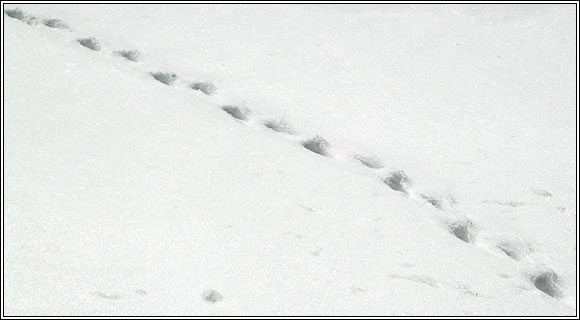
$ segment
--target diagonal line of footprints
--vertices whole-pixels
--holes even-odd
[[[413,188],[413,183],[404,170],[393,170],[380,180],[393,190],[422,204],[427,204],[439,210],[454,210],[455,201],[452,196],[431,195],[420,193],[416,195]],[[563,298],[562,281],[554,271],[547,267],[541,267],[536,271],[526,275],[536,288],[554,298]],[[32,26],[43,25],[47,27],[72,31],[70,26],[61,20],[50,18],[42,18],[31,15],[19,9],[6,9],[4,12],[8,17],[19,20]],[[468,218],[452,221],[446,220],[444,223],[450,234],[467,243],[474,243],[475,239],[474,230],[476,229],[473,223]],[[326,157],[333,158],[331,151],[331,144],[321,136],[317,135],[300,143],[304,148],[312,152]],[[525,257],[525,250],[522,245],[516,241],[510,241],[506,240],[497,244],[495,252],[500,252],[514,260],[519,261]],[[263,123],[265,127],[274,131],[291,135],[296,135],[296,130],[283,119],[278,120],[267,120]],[[248,122],[250,111],[246,108],[233,105],[223,105],[221,109],[240,122]],[[358,154],[353,156],[354,160],[367,167],[374,170],[383,169],[385,164],[379,159]],[[179,77],[174,73],[165,71],[149,72],[151,78],[171,87]],[[217,93],[217,87],[212,82],[200,82],[194,81],[189,84],[190,88],[201,92],[211,97]],[[76,39],[79,44],[93,51],[102,51],[101,43],[94,37]],[[132,62],[139,62],[142,58],[139,50],[120,50],[113,53]]]

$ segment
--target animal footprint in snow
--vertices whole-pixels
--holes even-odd
[[[323,249],[324,248],[318,247],[315,249],[310,251],[310,254],[314,256],[318,256],[322,253]]]
[[[421,194],[420,197],[428,203],[434,207],[440,210],[451,209],[456,203],[454,197],[449,194],[445,195],[433,194]]]
[[[267,128],[277,132],[287,133],[292,135],[296,133],[296,131],[286,120],[282,119],[278,120],[268,120],[264,122],[264,126]]]
[[[51,28],[64,29],[69,29],[69,27],[66,23],[61,20],[57,19],[45,19],[41,22],[46,26]]]
[[[30,25],[37,25],[39,21],[37,17],[30,15],[17,8],[13,9],[8,9],[4,11],[5,14],[10,17],[21,21],[26,23]]]
[[[235,106],[227,105],[228,106],[223,106],[222,109],[224,111],[230,115],[234,118],[239,120],[246,121],[248,120],[247,115],[250,112],[246,109]]]
[[[40,20],[39,18],[26,13],[21,10],[16,8],[17,9],[9,9],[4,11],[6,15],[10,17],[21,21],[26,23],[30,25],[38,25],[40,21],[44,25],[51,28],[64,29],[69,29],[69,26],[64,22],[62,20],[49,18]]]
[[[128,60],[133,62],[137,62],[141,60],[141,54],[139,51],[135,50],[119,50],[121,51],[116,51],[115,54],[124,58]]]
[[[303,147],[310,151],[326,157],[331,157],[330,153],[329,152],[330,147],[330,143],[320,136],[316,136],[302,143]]]
[[[532,189],[533,192],[537,195],[544,197],[552,197],[553,195],[549,192],[545,190],[537,189]]]
[[[468,243],[473,243],[474,237],[473,230],[474,226],[472,222],[468,220],[459,221],[453,222],[447,224],[448,231],[456,237],[461,240]]]
[[[142,289],[135,289],[134,292],[137,296],[145,296],[149,293],[146,290]]]
[[[561,288],[560,280],[558,276],[554,271],[550,270],[545,270],[537,273],[530,278],[532,282],[536,288],[548,295],[555,298],[560,298],[563,296]]]
[[[391,278],[398,279],[407,280],[424,284],[432,287],[436,287],[437,283],[434,279],[427,276],[418,275],[414,274],[408,275],[401,275],[393,274],[388,276]]]
[[[97,291],[95,292],[91,292],[91,295],[104,299],[109,300],[120,300],[131,296],[131,294],[127,295],[119,293],[110,293]],[[137,296],[142,297],[146,296],[148,293],[146,290],[142,289],[135,289],[134,291],[133,289],[133,294]]]
[[[150,73],[153,78],[158,81],[166,85],[170,86],[176,81],[177,77],[176,73],[170,72],[152,72],[154,73]]]
[[[216,94],[217,90],[217,88],[213,83],[209,82],[194,82],[190,84],[190,88],[203,92],[205,94],[210,96]]]
[[[78,39],[77,41],[83,46],[90,49],[95,51],[99,51],[101,50],[101,46],[99,41],[95,38],[93,37],[89,37],[91,38],[86,38]]]
[[[123,295],[118,293],[114,293],[96,292],[95,292],[90,293],[94,296],[108,300],[119,300],[123,298],[125,296]]]
[[[18,20],[25,21],[26,21],[29,16],[28,14],[17,8],[15,9],[8,9],[4,11],[5,14],[10,17]]]
[[[214,290],[206,290],[202,295],[203,300],[207,301],[205,302],[215,303],[219,302],[223,300],[223,297],[218,291]]]
[[[469,295],[476,297],[479,297],[479,293],[476,292],[472,290],[469,286],[465,285],[458,284],[456,287],[462,294]]]
[[[380,169],[384,168],[384,166],[383,162],[379,159],[375,157],[366,156],[360,155],[355,155],[354,158],[367,167],[373,169]]]
[[[353,285],[351,285],[349,289],[350,293],[357,293],[366,292],[366,290],[360,287]]]
[[[508,256],[512,259],[519,261],[528,255],[529,252],[533,251],[533,248],[528,244],[526,244],[518,240],[503,240],[497,244],[497,248]]]
[[[383,181],[386,184],[393,190],[401,192],[405,194],[409,194],[409,189],[411,182],[404,170],[398,170],[390,173]]]
[[[442,200],[436,197],[426,195],[422,195],[420,196],[424,199],[434,207],[438,209],[443,210],[443,205]]]
[[[527,205],[528,203],[521,201],[516,201],[508,200],[510,201],[496,200],[482,200],[481,202],[485,204],[495,204],[505,206],[509,206],[514,208]]]

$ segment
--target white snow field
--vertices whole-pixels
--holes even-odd
[[[80,5],[4,4],[3,205],[3,312],[5,316],[202,315],[257,315],[572,316],[577,315],[576,150],[576,5],[283,5]]]

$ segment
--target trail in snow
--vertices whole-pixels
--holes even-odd
[[[283,134],[283,138],[292,143],[299,143],[308,151],[339,161],[358,163],[372,170],[385,185],[403,197],[446,213],[444,216],[438,215],[442,227],[447,229],[449,234],[464,242],[490,250],[497,254],[503,254],[516,261],[521,261],[529,258],[528,253],[531,249],[524,243],[516,239],[512,240],[508,238],[490,245],[476,241],[478,236],[486,227],[475,223],[466,215],[462,214],[455,209],[456,201],[450,193],[446,192],[425,193],[420,191],[413,180],[401,169],[385,170],[385,163],[380,159],[372,156],[342,151],[341,146],[335,146],[320,135],[312,135],[308,139],[284,119],[277,119],[264,115],[254,113],[245,106],[225,104],[220,108],[240,123],[255,128],[264,127]],[[185,86],[211,97],[217,95],[219,90],[213,83],[206,81],[182,79],[174,71],[153,71],[149,73],[150,77],[166,86]],[[560,279],[552,269],[543,265],[538,265],[537,271],[527,276],[537,289],[554,298],[563,298]],[[67,23],[58,19],[37,17],[18,9],[9,9],[4,11],[8,17],[19,20],[31,26],[43,26],[75,32]],[[140,297],[148,294],[144,289],[135,289],[133,293],[99,292],[92,292],[91,295],[106,300],[115,300]],[[140,51],[133,49],[112,50],[113,55],[126,59],[128,62],[143,63],[143,58]],[[102,54],[105,46],[95,37],[77,38],[78,44]],[[390,275],[391,278],[417,282],[433,287],[437,286],[436,281],[428,277],[413,275]],[[220,293],[209,288],[199,296],[208,303],[217,303],[225,299]],[[489,200],[482,203],[518,207],[529,203],[513,201]],[[551,192],[534,188],[533,193],[543,197],[552,197]],[[323,249],[319,247],[311,251],[311,255],[318,256]],[[479,295],[463,287],[464,292],[475,296]],[[352,292],[364,291],[364,289],[353,287]]]

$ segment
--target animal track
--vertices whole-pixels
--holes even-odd
[[[456,287],[462,294],[466,295],[470,295],[475,297],[479,297],[479,294],[470,289],[468,286],[460,284],[457,284]]]
[[[468,243],[472,243],[474,239],[472,232],[473,227],[473,223],[468,220],[460,221],[447,224],[448,231],[456,237],[461,240]]]
[[[123,295],[118,293],[108,294],[110,293],[98,292],[92,292],[91,294],[98,297],[109,300],[119,300],[123,298]]]
[[[521,255],[519,251],[509,243],[502,243],[498,245],[498,248],[502,251],[509,257],[515,260],[521,260]]]
[[[146,290],[142,289],[136,289],[135,288],[134,293],[139,296],[144,296],[148,294],[148,292]]]
[[[127,295],[119,293],[109,293],[97,291],[95,292],[91,292],[90,294],[97,297],[108,300],[121,300],[121,299],[129,297],[131,295]],[[148,294],[146,290],[142,289],[137,289],[133,290],[133,292],[136,296],[140,296],[142,297],[147,295]]]
[[[411,274],[413,275],[401,275],[393,274],[388,276],[391,278],[398,279],[407,280],[424,284],[432,287],[436,287],[436,281],[430,277]]]
[[[316,136],[302,143],[303,147],[313,152],[323,156],[330,157],[329,151],[330,145],[325,139],[320,136]]]
[[[392,189],[403,193],[408,195],[408,189],[411,183],[411,182],[404,170],[398,170],[390,173],[383,181],[386,184]]]
[[[533,250],[530,246],[523,243],[519,241],[513,240],[505,240],[500,242],[496,247],[509,257],[515,260],[519,261],[523,259],[528,253]]]
[[[37,25],[39,21],[37,17],[28,14],[17,8],[13,9],[8,9],[4,11],[6,15],[10,17],[21,21],[26,23],[30,25]]]
[[[296,133],[296,131],[286,120],[282,119],[278,120],[268,120],[263,123],[265,127],[277,132],[281,132],[285,133],[292,134],[292,135]]]
[[[533,192],[537,195],[545,197],[552,197],[553,195],[549,192],[545,190],[537,189],[532,189]]]
[[[219,302],[223,300],[223,296],[218,292],[214,290],[207,290],[202,294],[202,298],[206,301],[208,302],[215,303]]]
[[[496,200],[492,201],[488,200],[483,200],[482,203],[487,204],[496,204],[505,206],[516,207],[527,205],[527,203],[522,201],[508,201]]]
[[[310,254],[314,256],[318,256],[322,253],[323,249],[324,248],[318,247],[316,247],[316,249],[310,251]]]
[[[202,92],[205,94],[210,96],[215,94],[217,92],[217,88],[213,83],[209,82],[192,82],[190,86],[193,90],[197,90]]]
[[[380,169],[384,168],[384,164],[383,163],[380,159],[373,157],[366,156],[360,155],[355,155],[354,158],[367,167],[373,169]]]
[[[177,78],[176,74],[172,72],[153,72],[155,73],[150,73],[153,78],[166,85],[170,86],[174,83]]]
[[[456,201],[453,196],[449,194],[445,195],[429,194],[422,194],[419,196],[434,207],[440,210],[444,210],[449,208],[453,208],[453,207],[456,203]]]
[[[349,288],[350,293],[357,293],[366,292],[366,290],[360,287],[353,285]]]
[[[76,40],[81,44],[81,45],[85,47],[95,51],[99,51],[101,50],[101,46],[99,41],[95,38],[93,37],[89,37],[91,38],[85,38]]]
[[[244,121],[248,121],[247,115],[249,111],[235,106],[227,105],[228,106],[223,106],[222,109],[236,119]]]
[[[9,9],[4,11],[8,17],[25,22],[30,25],[36,25],[40,22],[49,28],[62,29],[70,29],[66,23],[58,19],[40,19],[26,13],[19,9]],[[536,288],[553,297],[560,297],[562,293],[558,285],[558,276],[552,271],[536,274],[531,279]],[[403,170],[392,171],[383,181],[391,189],[408,195],[415,190],[410,189],[412,182]],[[469,243],[473,242],[474,236],[472,231],[474,227],[472,222],[466,220],[446,224],[448,231],[460,240]],[[304,148],[310,151],[326,157],[332,157],[330,152],[331,146],[327,140],[318,135],[301,143]],[[443,196],[428,194],[420,194],[420,199],[412,197],[416,201],[429,203],[437,209],[444,210],[455,203],[452,197],[447,198]],[[262,122],[265,127],[274,131],[295,135],[297,131],[283,119],[276,120],[272,119]],[[352,157],[370,169],[382,169],[386,166],[381,160],[375,157],[357,154]],[[237,120],[248,121],[249,110],[238,106],[226,105],[220,108]],[[509,242],[503,242],[496,246],[514,260],[520,260],[524,254],[520,248]],[[194,90],[200,91],[206,95],[211,96],[216,94],[217,88],[213,83],[195,81],[190,83],[189,87]],[[172,86],[178,78],[174,72],[149,72],[154,79],[168,86]],[[132,62],[137,62],[141,60],[141,53],[136,50],[120,50],[113,53]],[[95,37],[77,39],[78,43],[87,48],[96,51],[101,51],[101,44]],[[394,275],[391,277],[424,283],[430,286],[435,286],[434,279],[414,275],[408,276],[398,276]],[[216,303],[223,300],[223,296],[215,290],[207,290],[201,295],[204,300],[211,303]],[[115,293],[93,292],[94,296],[109,300],[118,300],[127,296]],[[491,203],[515,207],[528,204],[524,202],[510,201],[486,201],[482,203]],[[553,196],[548,191],[533,189],[533,192],[540,196],[547,197]],[[309,253],[314,256],[319,256],[323,248],[317,248]],[[145,290],[137,289],[134,294],[140,296],[148,295]],[[564,211],[565,208],[559,206],[558,210]],[[298,234],[296,238],[302,238]]]
[[[130,61],[136,62],[140,61],[141,57],[141,53],[139,51],[135,50],[119,50],[121,51],[116,51],[115,54],[124,58]]]
[[[4,11],[6,15],[10,16],[9,17],[23,21],[26,21],[27,17],[28,19],[28,14],[24,13],[22,10],[15,8],[17,9],[8,9]]]
[[[434,196],[423,195],[422,193],[421,197],[436,208],[440,210],[442,210],[444,209],[442,200],[440,198],[432,197]]]
[[[41,22],[46,26],[51,28],[64,29],[69,29],[69,26],[65,23],[62,21],[58,19],[45,19]]]
[[[536,274],[532,276],[531,280],[537,289],[552,297],[557,298],[561,298],[563,295],[559,283],[560,281],[558,276],[555,272],[551,270],[546,270],[548,271],[543,271]]]

